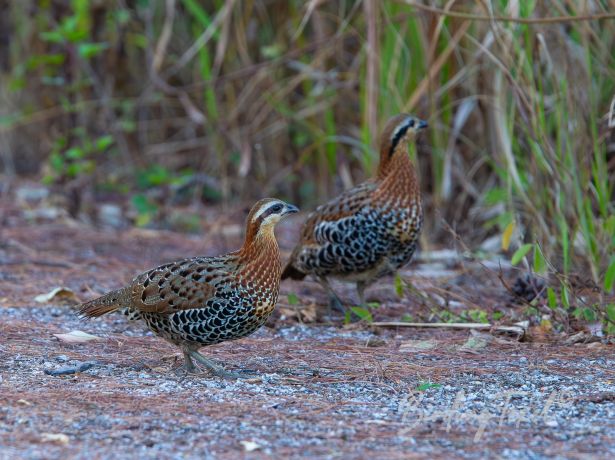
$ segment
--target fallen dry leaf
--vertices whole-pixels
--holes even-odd
[[[282,316],[288,319],[296,319],[304,323],[311,323],[316,321],[318,314],[318,309],[315,303],[310,304],[305,306],[292,306],[284,307],[280,308],[280,312]]]
[[[587,341],[588,335],[584,331],[580,331],[568,337],[564,340],[565,345],[570,345]]]
[[[409,340],[401,343],[399,350],[401,352],[412,352],[432,349],[437,346],[437,341],[433,340]]]
[[[42,433],[41,436],[41,441],[44,442],[50,442],[57,443],[63,445],[68,445],[70,440],[68,436],[64,434],[60,433]]]
[[[366,347],[381,347],[386,345],[386,341],[382,339],[373,337],[370,337],[365,344]]]
[[[95,336],[82,331],[74,330],[68,333],[58,334],[52,334],[62,342],[74,344],[79,343],[84,343],[95,340],[100,340],[100,337]]]
[[[512,340],[509,340],[498,337],[498,336],[487,333],[480,332],[475,330],[470,331],[471,336],[482,339],[489,343],[494,342],[501,344],[507,344],[516,343]],[[495,328],[492,332],[498,332]]]
[[[471,334],[467,340],[459,350],[463,352],[476,353],[480,350],[486,347],[490,340],[486,337],[484,337],[488,334],[475,335]]]
[[[260,445],[252,441],[247,441],[243,440],[245,441],[240,441],[240,443],[243,447],[246,452],[251,452],[255,450],[259,449],[262,447]]]
[[[64,301],[71,300],[69,301],[79,302],[74,292],[70,289],[66,287],[57,287],[45,294],[38,295],[33,299],[39,303],[48,303],[54,300],[58,300],[60,299]]]

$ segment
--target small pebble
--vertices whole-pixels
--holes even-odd
[[[44,370],[45,374],[53,376],[71,375],[76,373],[83,372],[93,367],[95,363],[91,362],[83,362],[85,363],[80,363],[74,366],[63,367],[58,369],[52,369],[54,370],[46,369]]]

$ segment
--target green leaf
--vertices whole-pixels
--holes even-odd
[[[615,323],[615,304],[607,304],[605,308],[606,313],[608,320],[612,322],[613,323]]]
[[[22,77],[14,77],[9,80],[9,82],[8,87],[11,92],[17,92],[24,89],[26,85],[26,79]]]
[[[50,54],[35,55],[30,57],[27,61],[26,65],[28,70],[32,70],[40,66],[48,65],[55,66],[63,64],[65,61],[66,57],[64,54],[56,53],[48,53]]]
[[[66,40],[65,39],[64,35],[59,31],[50,31],[46,32],[41,32],[40,35],[41,40],[46,41],[52,43],[62,43]]]
[[[524,244],[516,250],[511,259],[511,264],[513,265],[517,265],[526,254],[531,250],[534,245],[532,244]]]
[[[110,46],[106,43],[80,43],[77,47],[78,54],[82,57],[86,59],[92,58],[106,50]]]
[[[613,286],[615,282],[615,257],[613,257],[609,266],[605,274],[604,281],[604,290],[608,292],[610,292],[613,288]]]
[[[79,176],[79,174],[81,171],[81,167],[79,163],[71,163],[67,165],[66,170],[66,175],[71,178]]]
[[[105,135],[98,138],[95,142],[95,146],[96,150],[101,151],[102,151],[106,150],[109,146],[113,144],[114,141],[113,136],[109,135]]]
[[[85,152],[80,148],[76,147],[72,147],[64,152],[64,156],[67,158],[75,160],[83,158],[85,156]]]
[[[596,314],[594,310],[590,308],[587,307],[583,309],[583,315],[586,321],[591,322],[597,321],[596,320]]]
[[[441,384],[426,382],[419,384],[416,388],[417,391],[425,391],[432,388],[439,388],[442,386]]]
[[[287,296],[287,300],[289,305],[297,305],[299,302],[298,296],[294,293],[289,293]]]
[[[155,163],[146,169],[139,172],[137,176],[137,182],[140,188],[144,189],[157,186],[164,185],[168,184],[172,178],[170,172],[164,167]]]
[[[552,309],[556,309],[557,307],[557,298],[554,289],[550,287],[547,288],[548,306]]]
[[[539,274],[545,272],[547,266],[545,258],[540,247],[536,244],[534,248],[534,254],[533,267],[535,272]]]
[[[115,12],[115,20],[118,24],[122,25],[126,24],[130,21],[131,15],[130,11],[127,9],[120,9],[116,11]]]
[[[280,44],[271,44],[273,45],[266,46],[262,46],[261,49],[261,54],[262,54],[264,58],[272,60],[277,58],[281,56],[282,55],[284,50]]]
[[[49,160],[52,167],[57,173],[61,173],[64,171],[65,161],[63,157],[59,154],[60,153],[55,152],[50,155],[50,156]]]
[[[569,295],[568,290],[566,285],[562,283],[561,295],[561,299],[562,303],[565,308],[569,308],[570,306]]]
[[[507,193],[505,189],[497,187],[494,187],[485,194],[484,200],[486,205],[492,206],[497,204],[506,202],[507,198]]]
[[[136,210],[139,215],[149,215],[157,212],[158,208],[155,204],[150,201],[147,196],[140,194],[132,196],[131,201]]]
[[[373,318],[371,312],[367,309],[362,307],[356,306],[350,308],[352,312],[362,320],[366,321],[367,322],[372,322]]]
[[[478,309],[473,309],[468,311],[469,316],[472,320],[473,321],[479,323],[488,323],[488,316],[486,311]]]
[[[404,286],[403,281],[400,275],[398,274],[397,273],[394,279],[394,285],[395,291],[398,297],[402,298],[404,293]]]
[[[352,314],[350,310],[345,311],[344,324],[350,324],[352,320]]]
[[[147,225],[151,222],[151,215],[149,214],[139,214],[136,219],[135,223],[137,227],[143,227]]]

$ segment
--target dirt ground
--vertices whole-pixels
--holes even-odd
[[[128,281],[136,274],[159,263],[188,256],[216,254],[237,248],[241,241],[241,214],[213,211],[202,236],[150,230],[100,230],[66,219],[45,222],[23,219],[20,210],[4,206],[0,240],[0,458],[238,458],[290,457],[295,458],[615,458],[615,357],[613,345],[605,341],[569,340],[572,333],[547,336],[537,329],[522,341],[481,331],[379,327],[363,323],[343,324],[342,318],[326,318],[325,296],[313,281],[283,283],[277,312],[266,326],[249,338],[204,349],[203,353],[231,369],[249,372],[247,379],[228,381],[202,374],[187,376],[181,373],[178,350],[117,314],[84,323],[74,315],[75,298],[33,299],[58,287],[70,288],[78,300],[86,300]],[[389,278],[368,291],[368,299],[381,302],[373,311],[375,322],[399,320],[408,314],[417,320],[429,319],[430,300],[444,299],[450,308],[482,308],[504,312],[507,325],[522,318],[522,308],[514,303],[495,272],[486,265],[447,259],[447,251],[424,252],[402,275],[413,283],[400,299]],[[290,251],[301,217],[280,226],[278,234],[285,256]],[[54,335],[77,330],[98,338],[84,343],[67,343]],[[335,284],[349,303],[355,298],[351,288]],[[71,368],[82,372],[53,375]],[[512,285],[516,274],[504,272]]]

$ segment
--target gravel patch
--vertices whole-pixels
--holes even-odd
[[[223,380],[204,374],[185,376],[178,368],[176,349],[117,314],[86,323],[76,318],[69,307],[0,308],[0,389],[0,458],[233,458],[239,455],[250,457],[334,458],[340,456],[358,458],[473,458],[496,457],[519,459],[550,458],[615,457],[615,361],[611,347],[539,347],[532,344],[494,345],[480,354],[458,352],[468,335],[464,331],[440,339],[441,347],[423,352],[400,352],[400,344],[414,333],[405,331],[375,333],[367,330],[297,325],[275,329],[265,328],[243,340],[203,349],[204,353],[232,368],[249,369],[254,375],[238,381]],[[103,338],[99,341],[73,345],[60,342],[52,334],[78,329]],[[45,373],[84,366],[77,373],[54,376]],[[378,346],[367,346],[375,338]]]

